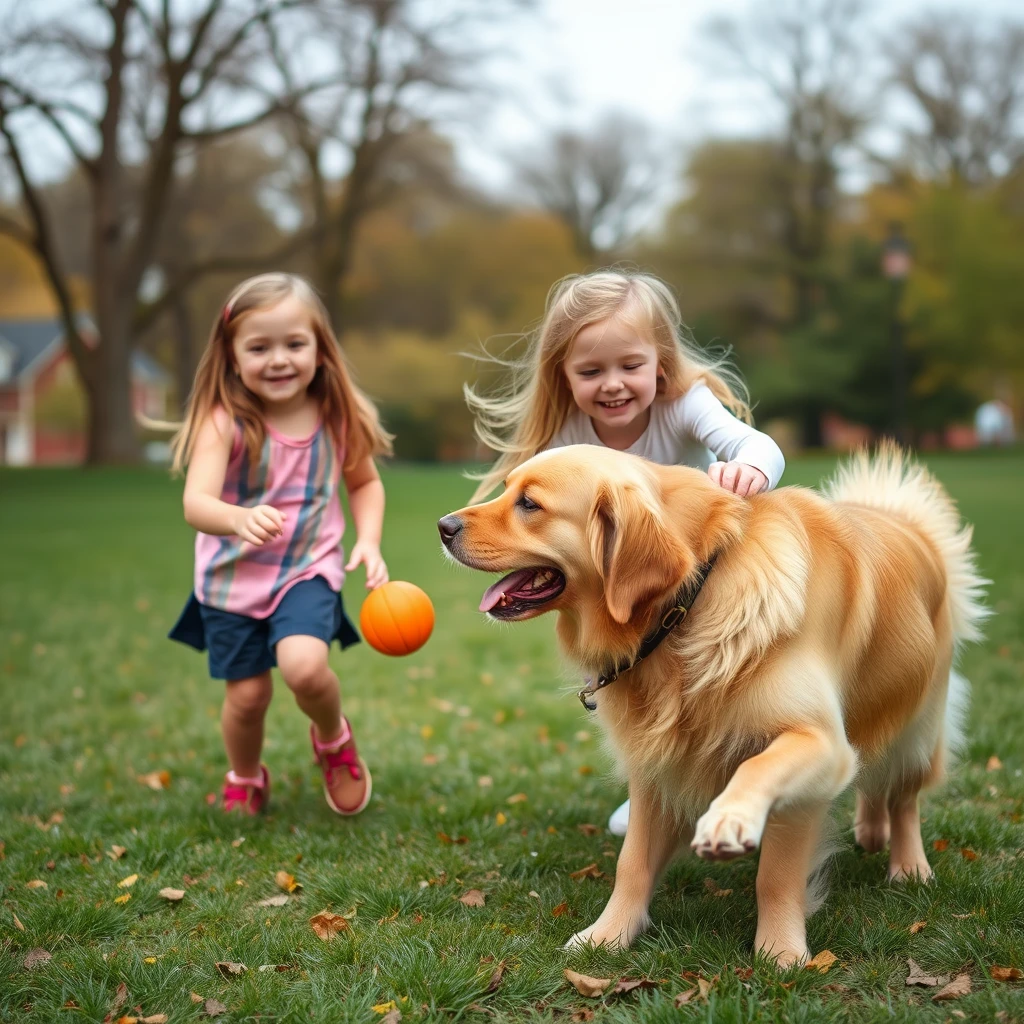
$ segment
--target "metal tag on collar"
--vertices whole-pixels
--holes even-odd
[[[664,630],[671,630],[681,621],[685,618],[688,612],[688,608],[682,605],[676,605],[666,612],[661,622],[661,628]]]
[[[586,710],[591,712],[597,709],[596,700],[593,699],[597,689],[592,678],[587,678],[585,687],[578,691],[578,697]]]

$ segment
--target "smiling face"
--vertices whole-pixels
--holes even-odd
[[[656,396],[660,370],[656,346],[620,317],[614,318],[588,325],[578,332],[564,362],[564,371],[576,405],[590,418],[601,441],[610,447],[621,449],[628,447],[638,439],[649,423],[651,406]]]
[[[269,409],[286,410],[305,401],[308,389],[313,380],[320,362],[317,341],[309,309],[296,296],[289,296],[272,306],[247,312],[240,320],[232,341],[232,354],[236,369],[244,385],[262,400]]]

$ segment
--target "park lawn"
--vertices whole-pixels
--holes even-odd
[[[963,659],[974,689],[967,751],[947,786],[924,801],[924,834],[937,879],[933,885],[887,886],[884,857],[853,848],[848,797],[837,808],[841,843],[826,904],[809,922],[810,945],[839,958],[827,974],[797,969],[781,973],[753,957],[755,858],[718,866],[683,857],[670,870],[652,902],[653,928],[629,951],[561,951],[562,942],[596,917],[608,896],[619,842],[602,828],[624,793],[555,653],[552,616],[508,628],[485,622],[475,607],[488,579],[444,562],[433,522],[465,501],[471,486],[453,469],[392,467],[385,474],[389,500],[384,549],[392,575],[424,585],[436,603],[437,628],[426,648],[406,659],[389,659],[363,646],[331,656],[375,786],[374,801],[358,820],[339,820],[326,809],[310,758],[306,724],[282,684],[270,712],[266,755],[274,781],[273,809],[264,821],[226,817],[210,802],[225,769],[217,724],[221,685],[208,679],[203,657],[164,638],[191,586],[191,536],[180,515],[180,485],[157,471],[0,471],[0,816],[0,1020],[77,1022],[166,1013],[170,1021],[208,1020],[205,999],[223,1003],[222,1021],[373,1021],[393,1003],[405,1020],[636,1020],[947,1021],[954,1009],[975,1020],[1024,1019],[1024,985],[992,981],[991,966],[1024,966],[1024,744],[1024,551],[1018,537],[1024,506],[1024,454],[936,457],[930,462],[974,523],[983,571],[994,580],[988,638]],[[909,956],[930,974],[970,974],[974,992],[953,1002],[933,1004],[934,989],[904,987]],[[562,977],[565,966],[598,978],[653,978],[655,987],[598,1000],[580,997]],[[309,919],[323,909],[347,916],[348,927],[328,943],[315,936]],[[815,483],[832,463],[823,459],[791,463],[787,483]],[[262,906],[283,870],[303,886],[284,906]],[[707,999],[676,1008],[672,1001],[699,977],[717,979]],[[169,772],[170,787],[154,791],[139,778]],[[353,618],[359,607],[361,580],[345,587]],[[39,947],[52,957],[29,970],[24,960]],[[217,962],[246,964],[240,976],[222,976]],[[179,903],[159,897],[163,886],[186,890]],[[486,896],[482,907],[458,899],[474,888]],[[592,863],[600,877],[570,877]],[[128,996],[115,1010],[120,982]]]

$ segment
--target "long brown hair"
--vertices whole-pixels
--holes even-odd
[[[529,338],[523,358],[509,361],[485,355],[484,359],[510,370],[510,380],[494,394],[485,395],[464,384],[466,402],[475,415],[475,433],[482,442],[500,455],[491,468],[475,478],[481,481],[473,496],[474,503],[489,494],[511,470],[547,447],[569,415],[575,403],[562,366],[576,336],[586,326],[613,318],[621,319],[654,344],[662,372],[657,399],[677,399],[699,380],[705,383],[715,396],[742,421],[752,422],[746,387],[723,353],[717,355],[700,349],[690,337],[671,287],[652,275],[609,268],[587,274],[572,274],[558,281],[549,292],[544,320]]]
[[[392,436],[383,429],[375,406],[354,382],[324,306],[311,285],[298,275],[276,272],[249,278],[234,288],[212,328],[209,341],[199,361],[184,420],[172,442],[174,472],[184,469],[192,455],[198,430],[217,406],[222,407],[233,421],[241,421],[243,438],[251,459],[258,460],[266,435],[264,406],[260,398],[250,391],[235,372],[232,347],[241,320],[251,311],[270,308],[288,297],[296,297],[309,311],[318,351],[319,365],[308,392],[319,402],[321,416],[338,450],[344,452],[344,469],[350,469],[367,456],[392,455]]]

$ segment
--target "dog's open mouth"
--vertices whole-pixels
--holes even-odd
[[[486,590],[479,605],[479,610],[499,619],[515,619],[527,615],[561,594],[566,584],[565,576],[558,569],[551,567],[538,567],[518,570],[507,575]]]

